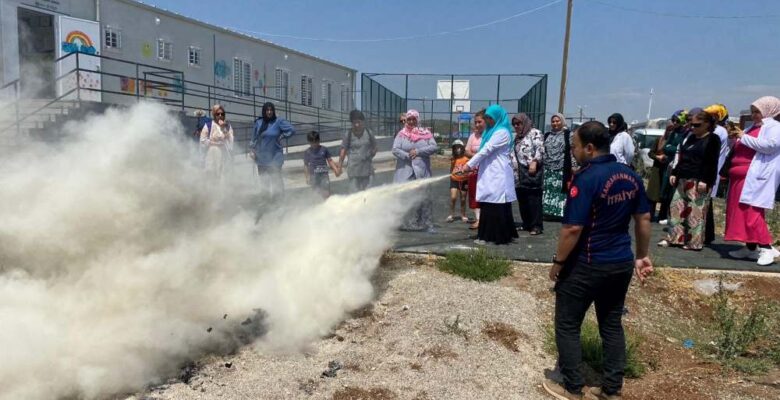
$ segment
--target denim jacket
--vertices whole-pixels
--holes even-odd
[[[263,120],[259,118],[255,123],[252,139],[248,147],[255,152],[256,158],[255,160],[258,166],[281,168],[284,161],[283,148],[281,142],[283,138],[288,138],[296,133],[294,128],[287,120],[277,117],[275,121],[268,125],[267,129],[263,132],[259,133]]]

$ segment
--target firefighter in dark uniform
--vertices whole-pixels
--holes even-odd
[[[563,383],[547,379],[542,386],[557,399],[619,399],[622,387],[625,363],[625,342],[622,320],[625,299],[634,271],[640,281],[644,280],[653,270],[648,251],[651,227],[649,207],[642,179],[626,165],[620,164],[610,152],[610,137],[607,129],[601,122],[593,121],[581,125],[573,136],[572,153],[582,167],[575,176],[570,186],[556,252],[550,272],[550,279],[556,282],[555,332]],[[582,358],[580,338],[582,322],[589,307],[594,302],[604,354],[604,375],[602,387],[584,390],[584,381],[579,369]],[[632,254],[629,226],[633,218],[635,225],[636,255]]]

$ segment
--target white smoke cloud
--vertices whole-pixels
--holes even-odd
[[[0,399],[98,398],[137,390],[175,374],[182,363],[208,352],[226,352],[251,339],[253,328],[266,331],[256,342],[259,349],[293,349],[330,330],[346,313],[368,302],[373,294],[369,279],[383,251],[392,244],[394,231],[406,211],[418,200],[420,189],[384,187],[351,196],[335,196],[323,203],[310,197],[275,205],[256,223],[256,209],[243,208],[231,185],[213,191],[183,141],[185,129],[159,105],[141,104],[126,111],[113,110],[69,126],[58,144],[28,146],[0,157],[0,351]],[[265,318],[261,327],[255,309],[264,310]],[[249,317],[254,322],[241,325]]]

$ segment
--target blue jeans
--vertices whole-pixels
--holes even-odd
[[[625,352],[626,348],[622,320],[625,298],[633,273],[633,261],[623,263],[595,265],[579,262],[556,284],[555,327],[556,342],[559,355],[559,363],[564,380],[564,386],[570,393],[580,393],[585,382],[579,369],[583,357],[580,338],[582,322],[590,305],[594,302],[599,330],[603,345],[603,378],[602,389],[609,395],[619,393],[622,387],[626,360]]]

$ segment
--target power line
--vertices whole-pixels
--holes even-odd
[[[235,31],[254,35],[302,40],[342,43],[369,43],[393,41],[398,41],[419,39],[442,36],[470,31],[480,29],[505,22],[516,18],[536,12],[562,2],[564,0],[556,0],[535,8],[517,13],[503,18],[492,21],[455,30],[438,32],[430,34],[384,38],[362,39],[345,39],[312,37],[306,37],[255,31],[233,28]]]
[[[688,14],[680,14],[647,10],[643,10],[632,8],[622,6],[598,0],[588,0],[591,2],[604,6],[625,11],[631,12],[665,17],[699,19],[710,19],[723,20],[752,19],[775,18],[780,18],[780,15],[776,14],[749,15],[733,16],[704,15]]]

